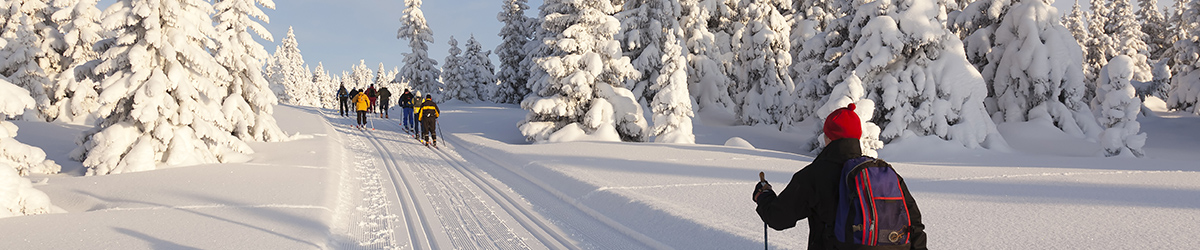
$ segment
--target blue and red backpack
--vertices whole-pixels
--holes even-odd
[[[843,166],[839,183],[839,199],[834,230],[837,240],[844,244],[860,246],[899,247],[909,246],[912,228],[906,198],[906,190],[901,187],[900,177],[887,162],[867,156],[849,159]]]

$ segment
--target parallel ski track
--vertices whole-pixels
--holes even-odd
[[[669,246],[654,239],[649,237],[642,233],[625,226],[603,214],[582,204],[573,198],[565,195],[560,191],[552,189],[546,184],[539,180],[533,179],[524,174],[514,171],[485,155],[476,153],[468,148],[467,153],[473,154],[477,155],[502,169],[529,181],[542,190],[560,198],[571,206],[590,216],[597,221],[617,232],[646,246],[646,249],[674,249]],[[443,141],[445,141],[451,141],[452,137],[443,135]],[[531,214],[528,208],[516,207],[524,209],[524,213]],[[577,246],[568,244],[573,249],[581,249]],[[445,157],[449,156],[445,153],[440,153]],[[547,220],[544,219],[540,220],[533,220],[539,222]],[[440,149],[433,149],[439,152]],[[451,144],[446,142],[446,146]],[[454,147],[448,147],[454,149]]]
[[[388,172],[404,213],[402,218],[405,222],[409,233],[410,242],[413,249],[440,249],[433,233],[435,231],[431,228],[427,219],[430,213],[424,210],[420,205],[418,201],[418,195],[413,189],[414,184],[410,183],[407,178],[402,178],[403,174],[397,163],[398,162],[392,154],[388,152],[381,141],[373,135],[374,133],[363,128],[358,130],[360,135],[368,139],[375,148],[377,152],[384,160],[384,165]]]
[[[505,192],[494,183],[485,179],[472,165],[460,156],[442,150],[443,147],[454,150],[453,146],[445,141],[449,139],[443,135],[440,147],[431,148],[433,152],[446,162],[451,164],[456,170],[485,192],[488,196],[494,200],[523,227],[531,233],[542,243],[551,249],[581,249],[572,243],[570,238],[560,233],[547,223],[547,219],[541,217],[530,208],[522,205],[518,202],[519,198],[515,198],[512,194]],[[398,124],[390,124],[398,129],[402,129]]]

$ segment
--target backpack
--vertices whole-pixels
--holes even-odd
[[[847,244],[863,246],[906,246],[910,244],[911,230],[911,222],[905,198],[908,194],[901,186],[900,177],[887,162],[867,156],[849,159],[843,167],[840,175],[837,212],[834,228],[834,233],[838,241]]]

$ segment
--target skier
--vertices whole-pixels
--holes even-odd
[[[426,95],[424,102],[422,102],[421,107],[418,112],[418,118],[421,124],[421,133],[422,141],[427,146],[431,146],[436,147],[437,137],[436,131],[437,119],[439,116],[440,111],[430,95]],[[430,136],[432,133],[432,140],[430,140]]]
[[[376,106],[377,102],[376,103],[377,97],[377,92],[375,87],[373,83],[366,89],[365,93],[369,99],[369,111],[374,114],[374,107]]]
[[[339,107],[340,115],[344,117],[348,115],[348,109],[347,104],[349,96],[349,93],[343,84],[341,84],[336,94],[338,98],[339,102]]]
[[[354,101],[357,113],[357,126],[361,128],[367,124],[367,118],[366,114],[370,108],[370,100],[366,93],[360,92],[354,99]]]
[[[837,216],[839,193],[839,182],[843,165],[850,159],[857,158],[863,155],[860,147],[861,123],[854,111],[854,104],[831,113],[827,118],[823,127],[825,147],[812,163],[794,174],[786,188],[777,195],[764,180],[756,188],[753,198],[757,205],[756,211],[767,225],[777,230],[784,230],[795,226],[797,221],[807,218],[809,226],[808,249],[854,249],[854,245],[848,245],[837,240],[834,227]],[[905,195],[904,199],[910,219],[909,237],[909,249],[927,249],[926,244],[927,238],[917,205],[910,195]],[[904,193],[909,193],[902,179],[899,184]]]
[[[406,131],[411,131],[415,126],[414,122],[413,107],[414,107],[413,102],[414,95],[408,90],[410,89],[405,89],[403,93],[399,99],[400,105],[403,109],[402,115],[403,117],[402,125]]]
[[[377,94],[379,103],[379,110],[381,118],[390,119],[388,109],[390,108],[389,106],[390,98],[393,94],[386,88],[388,87],[384,86],[379,89]]]

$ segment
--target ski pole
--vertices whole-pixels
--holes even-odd
[[[768,226],[765,221],[764,224],[764,250],[769,249],[768,236],[769,231]],[[760,177],[760,181],[759,185],[758,185],[760,189],[767,183],[765,179],[765,174],[764,172],[760,172],[759,177]]]

